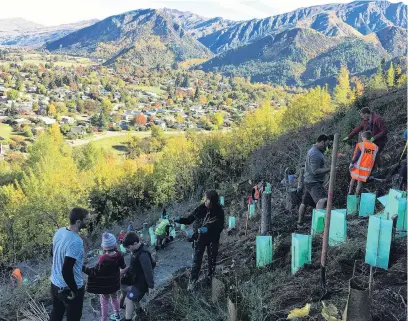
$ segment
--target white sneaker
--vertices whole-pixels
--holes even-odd
[[[110,320],[119,321],[121,321],[121,317],[120,314],[113,314],[110,316]]]

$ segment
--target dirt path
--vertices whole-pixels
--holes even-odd
[[[163,250],[157,251],[157,265],[154,271],[155,288],[153,292],[147,297],[142,300],[142,303],[146,304],[151,297],[154,297],[155,293],[163,287],[172,277],[177,271],[191,266],[193,250],[190,243],[183,239],[177,239],[171,243]],[[98,295],[86,294],[84,304],[82,320],[91,321],[99,321],[99,313],[100,309]],[[130,256],[126,255],[126,264],[129,264]],[[95,264],[95,258],[91,261]],[[124,312],[122,311],[122,317]]]

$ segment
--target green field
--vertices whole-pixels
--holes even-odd
[[[93,141],[93,145],[97,147],[103,148],[103,149],[112,151],[116,154],[119,155],[123,154],[127,152],[126,142],[128,141],[131,136],[137,136],[141,138],[147,137],[150,136],[150,132],[139,132],[135,133],[129,133],[129,135],[117,136],[113,137],[109,137]]]
[[[5,139],[9,139],[12,134],[12,127],[7,124],[4,124],[0,123],[0,137],[1,137]]]
[[[159,95],[161,95],[165,93],[165,91],[156,86],[144,86],[132,85],[127,86],[131,89],[145,91],[155,93]]]

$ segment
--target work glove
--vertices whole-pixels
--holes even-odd
[[[180,223],[180,217],[176,217],[174,220],[175,223]]]
[[[349,140],[349,138],[347,135],[344,139],[343,137],[343,142],[345,142]]]
[[[208,228],[206,227],[202,227],[198,229],[198,232],[201,233],[207,233],[208,232]]]
[[[352,163],[350,163],[349,168],[349,170],[352,170],[354,168],[354,164]]]
[[[372,142],[376,141],[375,140],[375,138],[373,137],[369,140]]]

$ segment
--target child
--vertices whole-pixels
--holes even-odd
[[[121,230],[118,236],[118,240],[119,244],[122,244],[124,238],[126,234],[124,230]]]
[[[123,246],[131,253],[131,258],[130,265],[122,282],[122,286],[127,285],[127,289],[120,287],[128,293],[125,300],[126,312],[124,321],[129,321],[132,319],[135,307],[137,307],[136,313],[139,315],[144,314],[142,307],[141,309],[140,301],[149,290],[154,288],[153,270],[155,266],[155,262],[144,244],[135,232],[129,232],[126,236],[123,242]]]
[[[117,320],[121,320],[120,315],[120,310],[118,294],[120,287],[120,269],[124,269],[126,267],[123,255],[117,249],[116,237],[110,233],[103,233],[102,242],[101,246],[104,252],[99,258],[96,267],[90,268],[83,266],[83,272],[89,276],[87,284],[87,290],[89,293],[100,294],[101,312],[101,321],[106,321],[109,319],[108,312],[108,302],[110,301],[115,314],[110,319]]]

